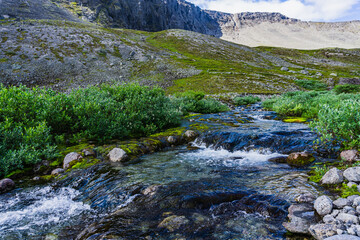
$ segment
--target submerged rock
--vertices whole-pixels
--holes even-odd
[[[178,216],[174,215],[166,218],[157,226],[160,228],[165,228],[172,232],[178,229],[183,225],[188,223],[190,221],[184,216]]]
[[[80,161],[81,158],[82,160],[82,156],[79,154],[75,152],[70,152],[72,153],[67,154],[64,159],[63,164],[63,168],[66,169],[70,168],[71,166]]]
[[[278,156],[280,157],[275,157],[268,159],[268,161],[276,163],[287,163],[287,157],[283,156]]]
[[[315,204],[314,202],[314,207],[316,211],[319,215],[324,216],[331,213],[333,208],[333,204],[331,200],[328,196],[323,195],[316,199]]]
[[[315,239],[322,240],[335,235],[337,234],[337,228],[335,225],[331,224],[317,224],[309,227],[309,231],[310,233]]]
[[[122,162],[126,160],[127,160],[128,156],[126,152],[123,149],[119,148],[115,148],[113,149],[109,152],[108,156],[110,160],[110,161],[115,162]]]
[[[353,162],[358,161],[360,160],[359,156],[359,152],[356,150],[345,150],[347,151],[342,151],[340,155],[340,158],[346,162]]]
[[[287,163],[291,166],[298,167],[302,167],[308,165],[313,162],[315,161],[315,159],[311,154],[304,152],[297,152],[295,153],[291,153],[287,158]]]
[[[322,177],[320,182],[323,184],[337,184],[342,183],[344,179],[343,176],[342,172],[338,169],[336,168],[332,168]]]
[[[345,178],[349,181],[358,182],[360,182],[360,167],[353,167],[346,169],[343,174]]]
[[[7,178],[0,180],[0,194],[10,191],[15,188],[15,184],[14,181],[8,178]]]

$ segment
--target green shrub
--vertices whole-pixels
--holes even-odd
[[[316,166],[316,168],[315,166],[311,172],[310,171],[311,175],[309,179],[310,181],[318,183],[321,179],[326,173],[327,172],[331,169],[330,168],[326,166]]]
[[[136,85],[125,85],[123,86],[113,86],[93,87],[75,90],[68,94],[38,88],[30,89],[23,86],[6,88],[0,85],[0,177],[6,175],[11,171],[33,165],[44,159],[50,159],[57,156],[56,144],[61,143],[66,139],[71,142],[81,139],[90,139],[102,142],[111,139],[121,139],[129,137],[145,136],[178,125],[181,118],[181,113],[177,106],[167,97],[162,89],[156,88],[143,87]]]
[[[324,83],[319,81],[313,80],[295,80],[295,83],[299,86],[305,89],[310,90],[322,91],[327,90],[328,85]]]
[[[339,85],[335,86],[333,90],[336,94],[347,93],[356,93],[360,92],[360,85],[345,84],[343,85]]]
[[[234,104],[238,106],[243,105],[255,104],[256,103],[261,101],[262,100],[258,97],[250,96],[247,96],[243,97],[235,97],[233,100]]]
[[[360,192],[358,190],[356,185],[352,185],[351,187],[347,186],[348,185],[344,183],[342,184],[341,193],[341,197],[343,198],[347,198],[349,196],[356,195],[360,195]]]

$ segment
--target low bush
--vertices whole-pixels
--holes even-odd
[[[335,86],[333,90],[336,94],[347,93],[356,93],[360,92],[360,85],[346,84],[342,85],[339,85]]]
[[[258,97],[250,96],[246,96],[244,97],[235,97],[233,100],[234,104],[238,106],[245,105],[254,104],[261,101],[262,100]]]
[[[324,83],[316,80],[295,80],[295,83],[299,86],[305,89],[310,90],[322,91],[327,90],[328,87],[327,84]]]

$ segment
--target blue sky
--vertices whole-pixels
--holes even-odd
[[[360,0],[186,0],[199,6],[204,9],[208,9],[232,13],[241,12],[279,12],[289,17],[305,20],[314,21],[339,21],[360,20]]]

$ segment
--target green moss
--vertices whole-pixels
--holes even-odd
[[[41,176],[40,178],[45,181],[49,181],[55,178],[55,176],[53,175],[43,175],[45,176]]]
[[[0,63],[4,63],[8,61],[8,59],[4,58],[0,58]]]
[[[83,161],[79,162],[78,162],[71,167],[71,169],[85,169],[94,165],[102,161],[98,160],[100,159],[90,158],[85,158]]]
[[[123,144],[119,146],[122,149],[130,156],[133,155],[138,155],[142,153],[141,148],[138,144],[134,143],[130,143],[128,144]]]
[[[51,168],[52,167],[61,166],[63,162],[62,159],[58,159],[50,163]]]
[[[299,117],[288,117],[282,120],[285,122],[288,123],[305,123],[307,120],[307,118]]]
[[[330,170],[330,168],[324,165],[325,166],[317,166],[313,167],[311,171],[309,172],[310,178],[309,176],[309,181],[316,182],[316,183],[320,182],[321,178],[324,176],[326,172]]]
[[[150,136],[150,137],[154,138],[152,137],[159,137],[176,136],[181,136],[186,130],[186,128],[184,127],[180,127],[178,128],[172,128],[167,130],[163,132],[157,133]]]
[[[16,170],[5,176],[5,178],[11,178],[15,179],[23,177],[29,175],[31,172],[32,174],[32,168],[27,168],[23,169],[20,169]]]
[[[192,130],[201,132],[208,131],[210,128],[207,124],[195,123],[196,124],[192,124],[188,127]]]
[[[343,183],[341,189],[341,197],[343,198],[347,198],[349,196],[356,195],[360,195],[360,192],[358,190],[356,185],[354,185],[350,187],[347,186],[347,184]]]

